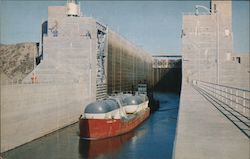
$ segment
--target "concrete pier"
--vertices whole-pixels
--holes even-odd
[[[181,94],[180,104],[179,111],[178,124],[175,143],[174,153],[173,158],[178,159],[229,159],[227,158],[248,159],[249,157],[249,150],[250,148],[249,143],[249,138],[245,135],[229,120],[201,95],[198,91],[193,88],[191,84],[187,84],[186,82],[183,82]]]

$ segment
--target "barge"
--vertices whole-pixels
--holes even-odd
[[[103,100],[94,102],[87,105],[85,109],[83,114],[79,119],[80,137],[89,140],[94,140],[107,138],[124,134],[134,129],[146,119],[148,118],[150,113],[150,109],[148,106],[149,101],[147,96],[143,94],[136,95],[130,94],[123,94],[119,95]]]

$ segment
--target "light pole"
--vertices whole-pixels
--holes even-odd
[[[206,10],[209,15],[211,14],[211,9],[208,8],[204,6],[200,5],[196,5],[195,8],[195,15],[198,16],[199,15],[199,11],[198,8],[201,8]],[[200,66],[201,56],[200,53],[201,55],[201,51],[198,46],[199,55],[198,58],[198,80],[200,80]],[[198,28],[200,23],[199,22],[199,18],[198,21],[196,25],[196,35],[198,35]]]
[[[219,58],[220,60],[219,53],[219,42],[220,32],[218,15],[218,11],[216,10],[215,14],[216,12],[216,37],[217,35],[216,41],[217,39],[216,44],[216,51],[217,49],[216,54],[216,59],[217,57],[216,63],[217,61],[216,65],[217,63],[216,68],[217,78],[216,80],[218,85],[220,82],[219,78],[220,80],[219,71],[220,71],[219,66],[219,61],[220,63]]]
[[[195,10],[195,15],[199,15],[199,13],[198,8],[202,8],[206,10],[210,15],[211,13],[211,9],[208,8],[204,6],[200,5],[196,5],[195,8],[196,12]]]
[[[217,9],[215,13],[216,15],[216,82],[217,84],[221,83],[219,81],[220,77],[219,74],[220,72],[219,65],[220,60],[219,57],[220,59],[219,54],[219,36],[220,36],[219,32],[220,34],[219,29],[220,29],[219,26],[218,12]],[[195,8],[195,15],[198,16],[199,14],[198,8],[202,8],[206,10],[209,14],[210,16],[212,12],[211,9],[208,8],[204,6],[200,5],[196,5]]]

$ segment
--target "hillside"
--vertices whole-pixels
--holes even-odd
[[[35,66],[35,55],[36,57],[38,51],[37,44],[35,43],[18,43],[20,44],[15,44],[7,45],[1,44],[0,47],[0,72],[6,76],[11,80],[14,81],[19,81],[26,77],[34,68]]]

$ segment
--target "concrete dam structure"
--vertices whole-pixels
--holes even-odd
[[[41,28],[41,37],[39,45],[35,43],[28,44],[6,45],[1,45],[1,126],[1,153],[9,150],[76,122],[87,104],[96,100],[102,99],[113,93],[136,90],[139,83],[147,83],[149,90],[158,82],[153,79],[153,57],[142,49],[133,44],[93,18],[87,17],[81,15],[79,5],[73,1],[69,1],[65,6],[52,6],[48,7],[48,21],[43,22]],[[19,55],[19,59],[16,58],[15,51],[10,51],[10,48],[18,50],[21,46],[23,54]],[[16,59],[10,68],[8,61]],[[12,54],[6,54],[9,50]]]
[[[167,154],[174,159],[244,159],[249,158],[250,118],[250,53],[243,54],[235,52],[233,48],[232,13],[232,2],[212,0],[209,8],[199,5],[195,5],[195,12],[183,14],[181,35],[182,43],[182,55],[151,55],[144,50],[129,41],[92,17],[86,17],[82,15],[80,7],[74,0],[68,0],[65,6],[48,6],[48,20],[43,22],[41,26],[41,35],[39,43],[25,43],[0,46],[0,138],[0,146],[1,156],[8,158],[29,158],[35,154],[40,158],[49,154],[49,158],[71,157],[76,158],[91,157],[91,150],[102,158],[146,158],[152,155],[156,158],[168,158],[162,155]],[[149,90],[159,91],[155,93],[156,97],[155,103],[159,102],[161,105],[158,111],[154,112],[146,123],[136,130],[138,134],[134,136],[117,138],[114,140],[119,142],[118,147],[112,139],[107,142],[86,142],[80,139],[78,134],[79,126],[77,122],[86,105],[94,101],[104,99],[110,95],[122,92],[132,92],[146,83]],[[181,96],[174,94],[166,95],[160,91],[178,91]],[[96,150],[106,150],[112,153],[97,152]],[[157,145],[153,149],[152,144]]]
[[[235,53],[233,49],[232,14],[232,1],[220,1],[212,0],[210,8],[197,5],[195,13],[188,13],[183,16],[182,45],[183,56],[182,71],[182,84],[180,104],[177,129],[175,143],[174,154],[173,158],[178,159],[198,159],[202,158],[235,159],[233,158],[244,159],[249,158],[250,118],[250,70],[249,59],[250,53],[244,54]],[[205,12],[198,12],[201,10],[205,10]]]

